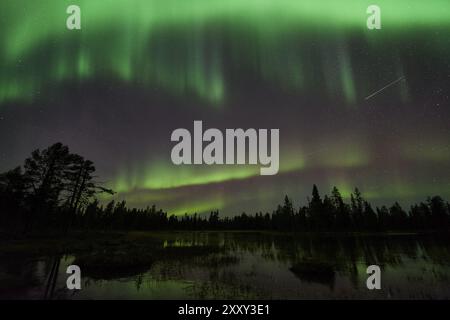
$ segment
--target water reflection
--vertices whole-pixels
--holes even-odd
[[[318,299],[338,298],[385,299],[450,298],[450,254],[449,239],[437,237],[408,235],[374,236],[301,236],[248,232],[187,232],[159,235],[154,243],[154,250],[149,250],[144,254],[133,254],[129,251],[112,250],[106,256],[68,253],[61,257],[42,257],[34,258],[18,255],[0,255],[0,298],[63,299],[215,299]],[[82,291],[70,291],[65,289],[67,276],[65,272],[68,265],[82,262],[87,260],[96,268],[82,268]],[[366,287],[366,267],[374,263],[382,268],[382,290],[369,291]],[[138,259],[139,268],[116,268],[123,260]],[[112,270],[102,266],[105,261],[114,263]]]

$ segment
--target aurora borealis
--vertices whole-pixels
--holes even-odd
[[[446,0],[376,0],[313,1],[309,0],[77,0],[8,0],[1,3],[0,21],[0,172],[16,166],[33,150],[61,141],[96,164],[99,179],[118,192],[114,199],[126,199],[130,206],[143,207],[154,204],[172,213],[181,214],[220,209],[224,215],[271,210],[288,194],[296,205],[305,202],[314,182],[321,192],[329,192],[334,184],[347,196],[356,185],[373,204],[388,204],[396,200],[406,205],[435,194],[450,198],[450,2]],[[170,159],[170,134],[174,129],[190,127],[194,120],[202,120],[208,128],[280,128],[280,172],[275,176],[259,176],[259,166],[174,166]],[[66,9],[71,3],[81,6],[82,30],[69,30],[65,27]],[[381,7],[382,30],[368,30],[366,8],[375,3]],[[369,99],[365,98],[400,77],[404,79]]]

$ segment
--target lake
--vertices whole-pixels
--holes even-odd
[[[128,268],[117,271],[113,266],[105,266],[109,272],[83,266],[82,254],[70,252],[54,256],[34,256],[16,253],[0,254],[0,299],[39,299],[47,298],[58,299],[450,299],[450,238],[442,236],[397,234],[384,235],[346,235],[340,234],[308,235],[256,232],[163,232],[151,234],[151,247],[157,252],[149,263],[141,263],[138,268]],[[66,287],[66,267],[74,263],[80,262],[83,289],[70,291]],[[369,265],[378,265],[381,269],[381,290],[368,290],[366,284],[368,276],[366,270]],[[52,268],[56,270],[54,280],[49,285],[49,278]],[[128,249],[120,253],[127,261],[129,253]]]

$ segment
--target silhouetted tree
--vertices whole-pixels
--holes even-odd
[[[408,226],[408,218],[407,214],[402,208],[398,202],[395,202],[393,206],[389,209],[390,217],[390,227],[397,230],[406,229]]]
[[[0,175],[0,212],[4,214],[0,214],[0,224],[5,225],[10,224],[14,225],[18,224],[23,217],[20,216],[25,205],[26,189],[26,182],[22,173],[22,169],[18,167]]]
[[[0,199],[5,198],[2,202],[9,214],[20,212],[25,232],[32,231],[34,224],[53,226],[62,220],[65,230],[69,228],[79,211],[91,202],[97,193],[106,192],[113,194],[112,190],[106,189],[93,180],[94,167],[92,161],[84,160],[81,156],[69,153],[69,148],[59,143],[55,144],[41,151],[38,149],[32,152],[31,156],[25,160],[24,171],[19,167],[0,176]]]
[[[313,229],[320,229],[323,227],[324,221],[324,210],[323,203],[317,187],[314,183],[312,193],[312,197],[309,202],[309,213],[310,223]]]
[[[428,198],[427,202],[431,213],[432,227],[439,229],[445,228],[448,227],[449,223],[449,217],[447,213],[447,209],[444,200],[439,196],[435,196],[431,198]]]
[[[347,230],[351,228],[350,211],[348,205],[345,204],[343,199],[337,187],[333,187],[331,195],[331,199],[334,209],[335,214],[334,214],[336,221],[336,227],[341,230]]]
[[[363,203],[364,201],[360,192],[358,188],[355,188],[354,193],[351,194],[351,217],[354,228],[358,230],[363,228],[364,227],[363,220]]]

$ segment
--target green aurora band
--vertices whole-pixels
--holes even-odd
[[[318,34],[335,36],[345,32],[359,32],[368,34],[365,24],[367,17],[365,10],[373,1],[347,0],[326,0],[320,1],[286,0],[271,1],[263,0],[188,0],[133,0],[127,1],[111,0],[106,3],[102,0],[73,1],[47,0],[36,1],[17,0],[3,2],[1,14],[1,48],[0,102],[17,99],[33,99],[32,92],[39,88],[45,88],[46,82],[84,80],[104,75],[112,75],[125,82],[147,85],[157,84],[174,94],[192,93],[214,104],[224,102],[227,90],[222,61],[220,42],[212,40],[208,28],[210,24],[222,24],[235,35],[249,32],[258,44],[262,68],[261,75],[271,81],[298,89],[307,82],[307,71],[302,69],[303,63],[301,56],[294,53],[302,47],[292,48],[292,58],[297,59],[287,64],[281,60],[275,61],[278,53],[286,48],[286,43],[292,43],[289,34],[296,32],[306,36],[312,29]],[[402,34],[415,29],[449,25],[450,4],[447,0],[420,1],[400,0],[396,1],[380,0],[376,2],[383,10],[383,27]],[[349,104],[355,102],[355,85],[348,53],[345,47],[338,43],[339,82]],[[65,28],[66,8],[71,4],[80,5],[82,12],[82,32],[70,32]],[[51,46],[51,55],[40,61],[39,73],[31,72],[36,68],[34,58],[45,45]],[[238,35],[234,44],[236,51],[244,52]],[[173,30],[175,34],[168,40],[164,30]],[[238,57],[244,60],[252,60],[252,50],[247,50],[249,57]],[[204,46],[212,46],[212,50],[205,57]],[[291,68],[296,64],[297,70]]]

